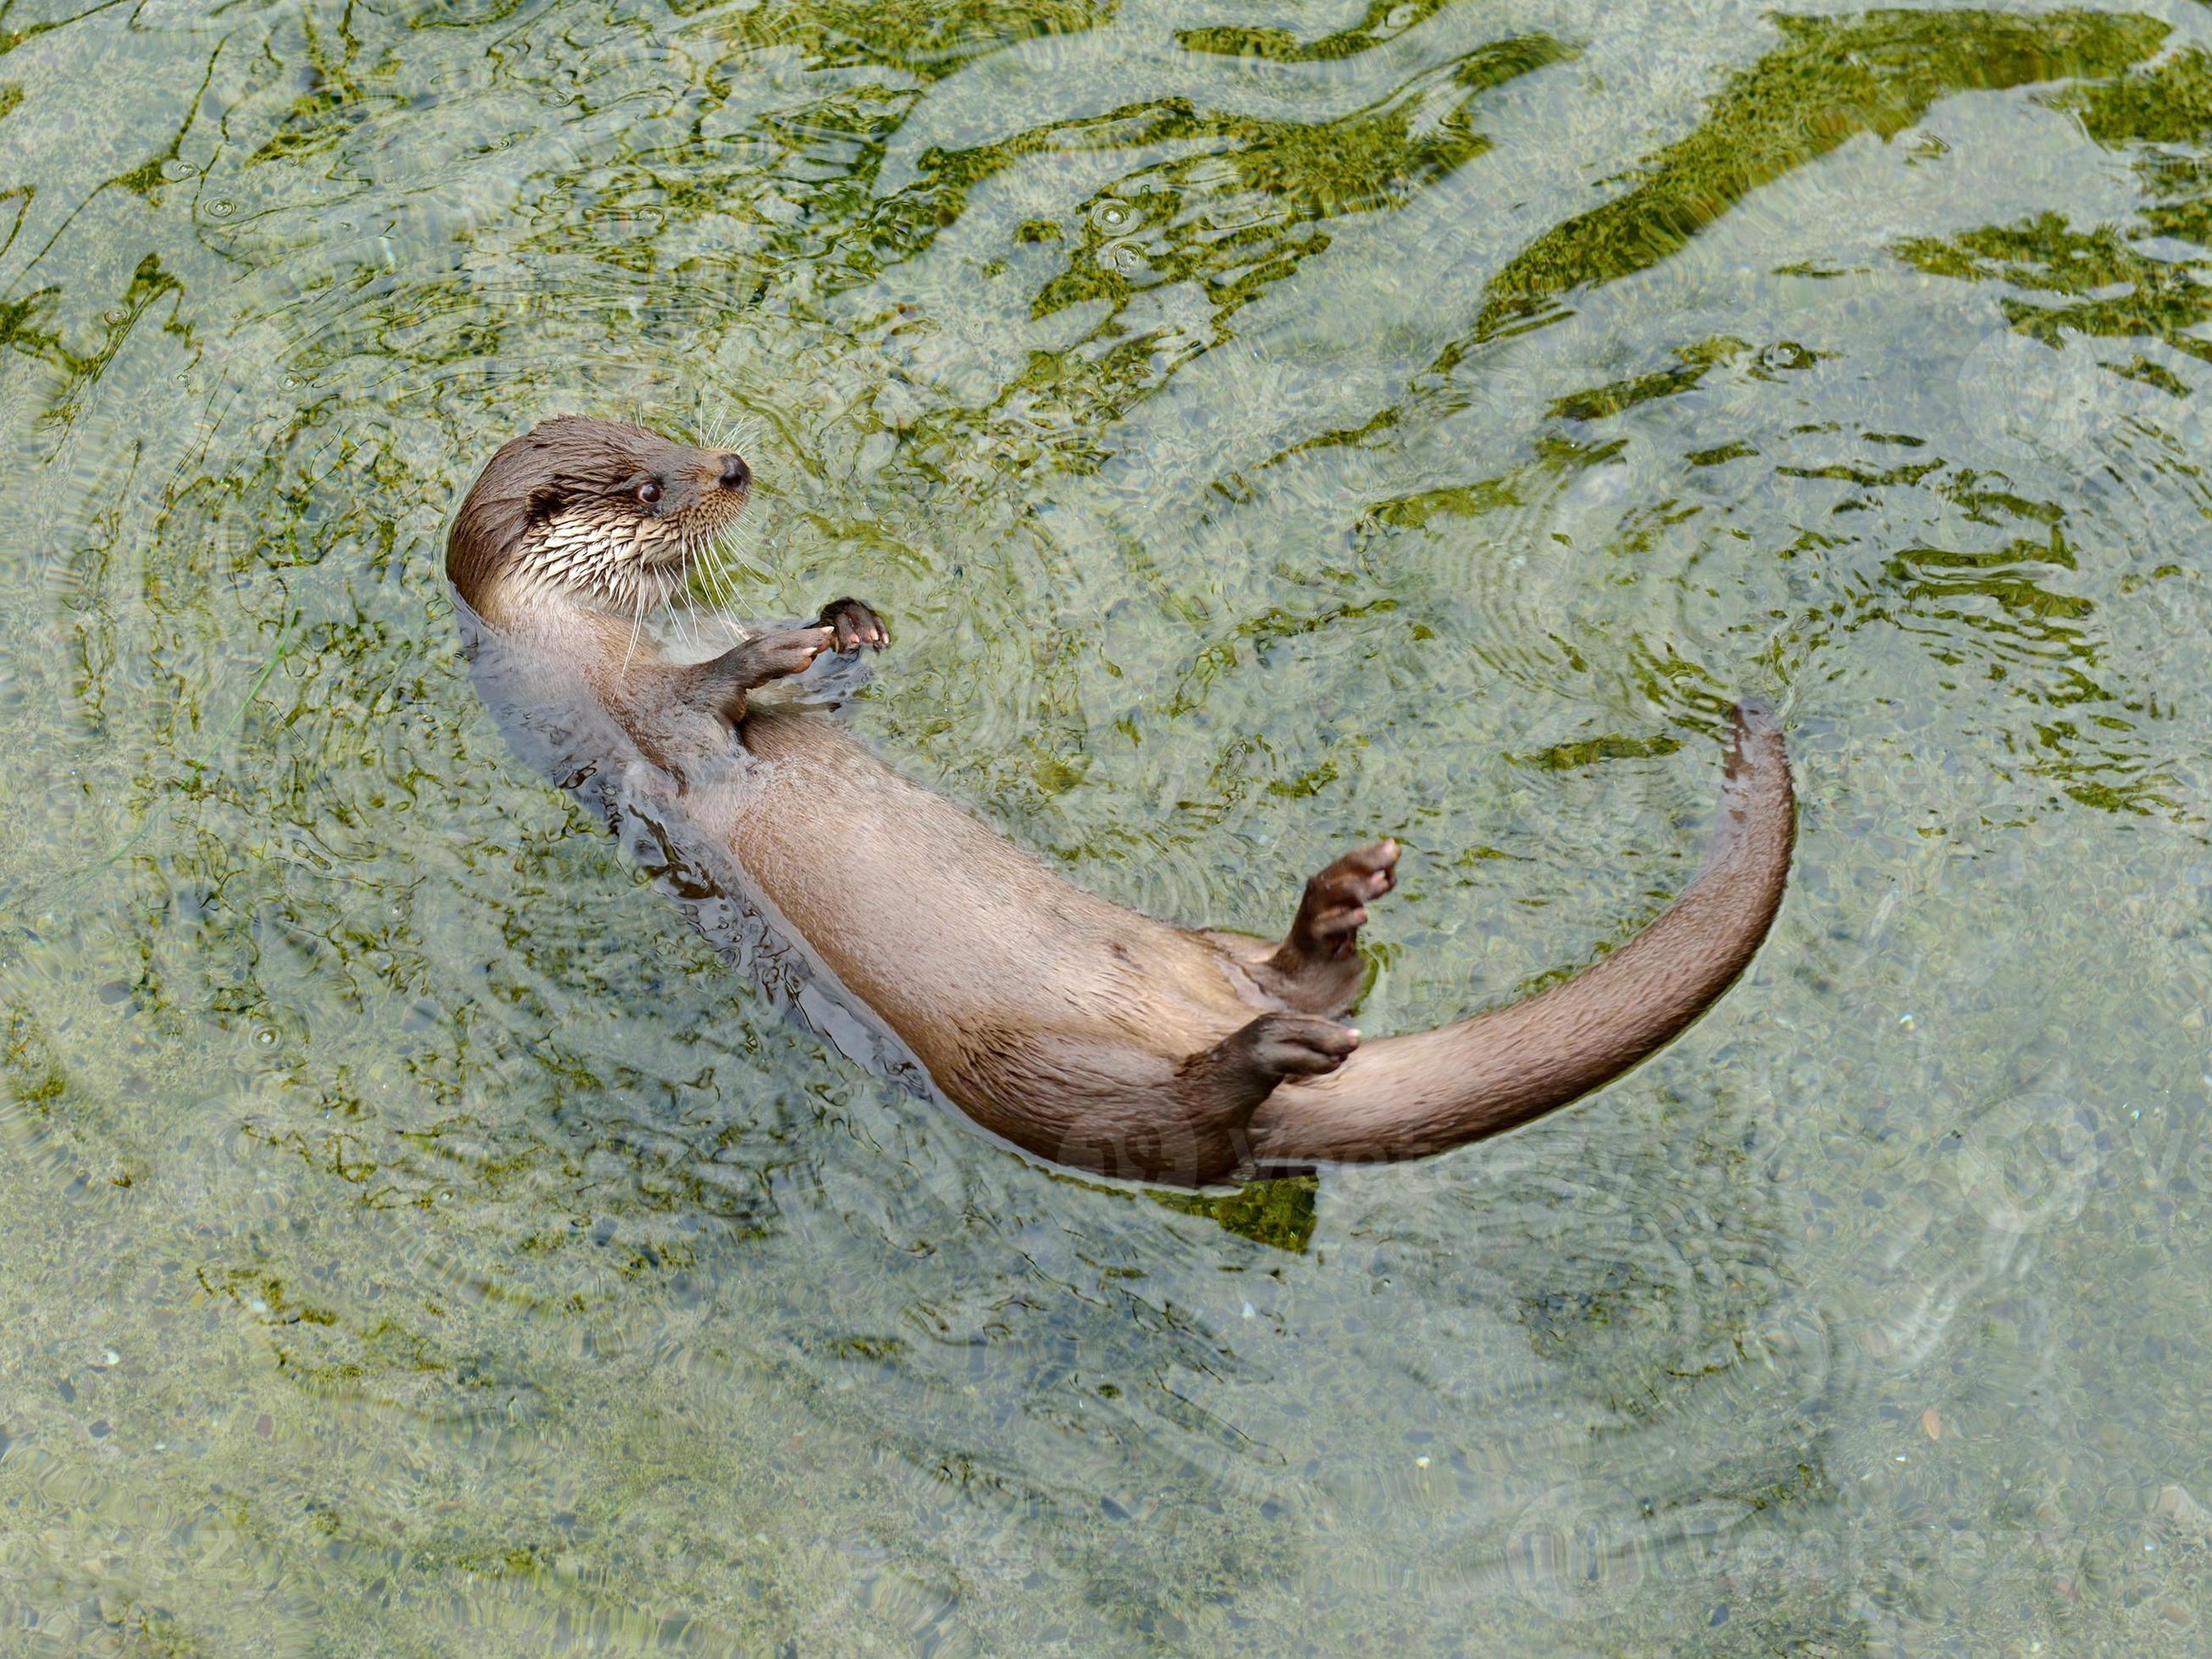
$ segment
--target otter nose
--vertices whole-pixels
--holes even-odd
[[[752,479],[752,471],[742,456],[734,453],[727,453],[723,458],[720,483],[725,489],[734,490],[748,488]]]

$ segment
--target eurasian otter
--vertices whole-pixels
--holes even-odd
[[[679,446],[634,426],[563,416],[503,446],[468,492],[448,538],[447,572],[464,608],[483,624],[477,661],[501,660],[501,696],[544,763],[566,782],[621,776],[695,882],[739,886],[923,1065],[935,1085],[984,1127],[1037,1155],[1101,1173],[1200,1186],[1286,1165],[1424,1156],[1520,1125],[1603,1084],[1674,1037],[1732,982],[1760,945],[1784,893],[1794,831],[1793,787],[1778,721],[1755,704],[1734,710],[1716,835],[1702,872],[1668,910],[1595,967],[1541,994],[1444,1028],[1367,1042],[1343,1022],[1363,981],[1354,943],[1369,903],[1391,890],[1399,849],[1387,840],[1351,851],[1310,880],[1286,937],[1276,942],[1172,926],[1083,893],[985,824],[890,769],[819,710],[750,696],[824,655],[887,644],[881,620],[859,601],[835,601],[811,624],[751,635],[704,663],[679,663],[641,634],[644,620],[685,589],[692,562],[748,499],[751,472],[738,455]]]

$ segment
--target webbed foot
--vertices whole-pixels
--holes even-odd
[[[1202,1185],[1243,1176],[1250,1164],[1247,1129],[1252,1115],[1281,1082],[1328,1074],[1339,1067],[1359,1045],[1359,1032],[1330,1019],[1296,1012],[1261,1014],[1213,1047],[1192,1055],[1177,1068],[1176,1085],[1188,1109],[1188,1125],[1194,1141],[1194,1173],[1177,1172],[1164,1177]]]
[[[1245,1066],[1255,1079],[1263,1081],[1267,1088],[1289,1079],[1324,1075],[1337,1069],[1359,1045],[1358,1031],[1324,1017],[1300,1014],[1267,1014],[1256,1018],[1209,1054],[1220,1055],[1222,1065]]]
[[[1322,1017],[1293,1013],[1268,1013],[1257,1017],[1213,1047],[1189,1056],[1178,1068],[1177,1078],[1195,1104],[1225,1115],[1240,1125],[1278,1084],[1289,1079],[1324,1075],[1337,1069],[1360,1043],[1358,1030]]]
[[[1310,879],[1289,934],[1271,955],[1251,967],[1262,987],[1291,1007],[1310,1014],[1336,1015],[1347,1011],[1358,996],[1365,971],[1357,951],[1358,930],[1368,919],[1367,904],[1393,890],[1401,848],[1394,841],[1383,840],[1350,851]]]

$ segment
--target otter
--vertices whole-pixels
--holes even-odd
[[[1277,941],[1170,924],[1085,893],[982,822],[889,767],[818,705],[756,695],[826,661],[852,664],[890,638],[872,607],[840,599],[805,624],[735,630],[735,642],[702,661],[684,661],[646,628],[684,592],[697,559],[749,501],[752,471],[738,453],[682,446],[633,425],[564,416],[505,444],[485,465],[453,522],[446,563],[486,696],[507,711],[509,733],[570,789],[617,787],[669,853],[691,898],[739,893],[921,1066],[933,1087],[987,1129],[1030,1154],[1103,1175],[1196,1188],[1325,1163],[1419,1158],[1510,1129],[1587,1094],[1674,1039],[1731,985],[1763,942],[1784,892],[1796,827],[1791,775],[1777,716],[1748,700],[1731,710],[1717,826],[1701,872],[1661,915],[1595,965],[1536,994],[1439,1029],[1367,1041],[1346,1022],[1365,977],[1356,943],[1370,905],[1393,890],[1401,849],[1386,839],[1350,850],[1308,881],[1286,933]]]

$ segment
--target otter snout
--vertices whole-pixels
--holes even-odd
[[[730,452],[722,455],[720,482],[722,488],[734,492],[749,489],[753,475],[750,465],[739,453]]]

